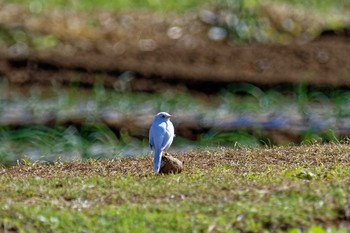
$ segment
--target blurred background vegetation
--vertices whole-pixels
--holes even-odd
[[[349,41],[350,20],[349,16],[350,2],[343,0],[305,1],[283,0],[271,0],[267,1],[247,0],[166,1],[154,0],[141,1],[73,0],[0,0],[0,163],[7,165],[23,160],[43,160],[47,161],[95,158],[112,158],[120,156],[136,156],[149,154],[147,131],[153,115],[159,111],[167,111],[178,116],[174,123],[177,130],[173,151],[184,151],[199,147],[211,147],[224,146],[235,147],[248,146],[255,147],[320,142],[333,142],[338,143],[347,138],[350,132],[350,93],[347,85],[340,83],[334,86],[320,85],[314,86],[300,80],[276,85],[249,81],[244,78],[215,83],[215,75],[199,84],[192,80],[196,71],[185,73],[187,65],[195,67],[202,56],[200,51],[206,48],[234,49],[239,48],[248,49],[254,57],[254,46],[304,46],[330,34],[337,44],[339,38]],[[153,69],[162,59],[164,54],[177,58],[175,67],[182,75],[163,72],[162,67]],[[320,63],[327,63],[333,53],[320,51],[317,55]],[[204,62],[210,71],[212,62],[221,65],[220,55]],[[260,60],[255,65],[258,73],[265,70],[265,60]],[[135,71],[128,61],[129,57],[136,58]],[[150,53],[154,54],[155,60],[147,59]],[[97,60],[83,60],[90,56]],[[343,80],[349,80],[349,75],[345,74]],[[138,80],[139,87],[131,83]],[[333,64],[336,70],[338,64]]]

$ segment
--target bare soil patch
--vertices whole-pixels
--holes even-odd
[[[214,150],[201,150],[180,154],[174,154],[172,155],[184,163],[182,173],[187,174],[198,172],[198,169],[205,173],[213,171],[217,167],[228,166],[232,168],[231,171],[239,175],[249,172],[263,172],[267,167],[276,166],[276,170],[292,167],[307,168],[320,166],[326,169],[339,165],[345,166],[350,164],[350,158],[348,154],[349,145],[329,145],[295,146],[258,149],[251,149],[247,148],[241,149],[231,149],[221,148]],[[46,177],[79,176],[79,177],[102,176],[112,176],[129,175],[139,177],[153,175],[152,166],[152,157],[145,157],[143,158],[124,158],[112,160],[90,160],[83,162],[78,161],[74,162],[56,163],[53,165],[49,165],[38,162],[32,165],[23,165],[6,168],[1,169],[1,176],[18,177],[33,177],[31,176]]]
[[[350,43],[348,38],[331,37],[322,39],[302,45],[249,45],[235,46],[224,44],[209,43],[203,46],[192,49],[178,48],[169,44],[161,46],[156,50],[151,52],[136,51],[125,53],[122,57],[105,55],[92,52],[76,53],[73,57],[59,51],[36,51],[23,56],[10,56],[6,54],[0,54],[0,71],[13,85],[34,84],[70,83],[75,82],[90,86],[97,81],[102,73],[104,77],[105,86],[122,90],[126,88],[132,91],[159,91],[167,88],[186,87],[197,91],[212,92],[220,89],[229,84],[240,82],[248,82],[263,86],[271,86],[281,84],[293,84],[302,83],[324,87],[350,87],[349,77],[350,63],[347,57],[350,52]],[[125,71],[131,72],[129,78],[121,75]]]

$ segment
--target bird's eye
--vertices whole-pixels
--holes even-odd
[[[165,118],[165,115],[162,115],[162,118]]]

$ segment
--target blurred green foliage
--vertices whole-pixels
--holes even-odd
[[[26,158],[33,160],[43,157],[47,160],[53,160],[59,157],[65,160],[86,158],[113,157],[136,155],[144,155],[150,153],[147,140],[147,131],[143,138],[135,138],[126,130],[116,133],[101,122],[99,116],[106,113],[118,113],[124,116],[147,115],[162,111],[167,111],[177,115],[179,119],[189,116],[203,117],[217,121],[230,119],[234,116],[242,118],[242,123],[249,122],[249,116],[275,116],[300,119],[317,123],[321,120],[321,125],[310,124],[310,128],[301,133],[302,143],[307,144],[318,142],[333,142],[338,143],[340,139],[331,129],[318,131],[317,127],[323,126],[324,121],[337,121],[350,120],[350,92],[345,90],[339,90],[335,92],[319,89],[310,89],[304,84],[298,85],[291,89],[278,90],[278,89],[263,90],[256,86],[244,83],[229,87],[223,90],[216,96],[210,99],[190,94],[186,92],[171,91],[160,93],[140,93],[118,92],[105,88],[99,83],[91,90],[82,90],[77,86],[73,85],[67,89],[54,89],[48,93],[45,89],[34,88],[27,94],[13,91],[10,98],[5,95],[0,97],[0,113],[6,113],[21,114],[26,113],[39,119],[54,114],[59,120],[71,116],[84,116],[80,125],[57,125],[52,127],[36,126],[30,126],[23,128],[13,128],[5,126],[0,128],[0,160],[4,163],[12,163],[18,159]],[[251,125],[247,128],[243,125],[241,129],[223,132],[213,129],[200,135],[196,142],[182,138],[178,135],[174,142],[173,148],[213,147],[222,146],[235,147],[246,146],[250,147],[265,146],[273,146],[273,142],[260,126]]]
[[[230,1],[224,0],[208,0],[202,1],[194,0],[166,1],[154,0],[142,1],[138,0],[128,1],[90,0],[90,1],[56,0],[49,1],[39,0],[0,0],[0,3],[15,3],[25,6],[32,14],[40,14],[58,8],[70,11],[87,11],[110,10],[123,11],[139,10],[167,12],[191,12],[198,13],[200,18],[201,10],[207,9],[212,12],[214,17],[208,26],[217,27],[218,31],[212,30],[213,36],[208,32],[209,37],[225,37],[236,43],[258,42],[259,43],[287,43],[296,38],[300,38],[303,40],[309,40],[315,37],[324,29],[337,29],[346,26],[349,20],[348,13],[350,9],[350,4],[346,1],[338,0],[332,1],[328,0],[322,1],[267,0],[234,0]],[[6,41],[10,40],[18,43],[18,39],[29,46],[37,49],[50,48],[55,46],[59,41],[52,36],[47,36],[36,33],[31,33],[20,31],[6,31],[0,28],[0,39]]]
[[[296,0],[184,0],[172,1],[150,0],[121,0],[117,1],[103,0],[87,0],[83,1],[69,0],[52,0],[48,1],[44,0],[1,0],[0,3],[13,3],[26,5],[35,12],[48,8],[60,7],[78,9],[90,10],[95,9],[111,9],[115,10],[128,9],[134,9],[167,10],[182,10],[180,11],[189,10],[210,4],[215,6],[222,5],[231,8],[235,8],[239,10],[250,10],[259,4],[266,3],[281,3],[288,4],[292,6],[317,10],[323,12],[328,12],[334,9],[350,9],[350,2],[346,0],[325,0],[321,1],[317,0],[302,1]]]
[[[213,2],[210,0],[206,0],[202,1],[196,0],[184,0],[172,1],[150,0],[121,0],[117,1],[103,0],[87,0],[83,1],[65,0],[52,0],[48,1],[44,0],[2,0],[2,2],[12,3],[23,4],[27,6],[34,12],[40,12],[44,9],[59,7],[68,9],[89,10],[103,9],[116,10],[121,10],[142,9],[164,11],[172,10],[181,11],[189,10],[195,7],[201,6],[202,4]]]

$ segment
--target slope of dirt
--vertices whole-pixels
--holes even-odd
[[[220,88],[227,84],[237,82],[248,82],[258,85],[270,86],[280,84],[295,84],[301,82],[318,86],[350,86],[350,60],[346,58],[350,52],[350,40],[346,38],[331,37],[301,45],[291,45],[287,46],[275,45],[255,45],[233,46],[222,44],[209,43],[203,46],[192,49],[182,49],[170,44],[166,44],[151,52],[136,51],[125,53],[122,57],[99,54],[92,52],[77,52],[74,56],[70,56],[58,50],[31,52],[24,56],[12,56],[5,53],[0,54],[0,71],[13,84],[31,84],[36,83],[49,84],[53,82],[66,82],[77,81],[91,86],[96,80],[96,76],[102,73],[106,76],[105,81],[106,85],[120,90],[127,85],[132,91],[154,91],[164,88],[184,85],[191,89],[204,90],[212,88]],[[126,71],[133,72],[126,78],[121,74]]]
[[[61,12],[57,11],[45,13],[41,15],[31,13],[20,7],[13,5],[1,8],[0,26],[3,34],[7,35],[9,41],[0,43],[0,73],[14,85],[39,83],[43,84],[79,82],[86,85],[91,85],[103,74],[105,85],[120,90],[128,89],[134,91],[152,91],[184,86],[190,89],[212,92],[234,82],[248,82],[258,85],[270,86],[280,84],[293,84],[301,82],[319,86],[350,86],[350,61],[347,57],[350,52],[349,29],[339,32],[329,31],[323,36],[313,41],[296,39],[289,45],[256,44],[258,43],[236,45],[228,38],[219,42],[208,39],[207,32],[213,26],[205,22],[196,14],[190,14],[180,17],[176,15],[156,15],[145,12],[129,13],[103,12],[87,13]],[[26,39],[17,39],[16,34],[26,34]]]

